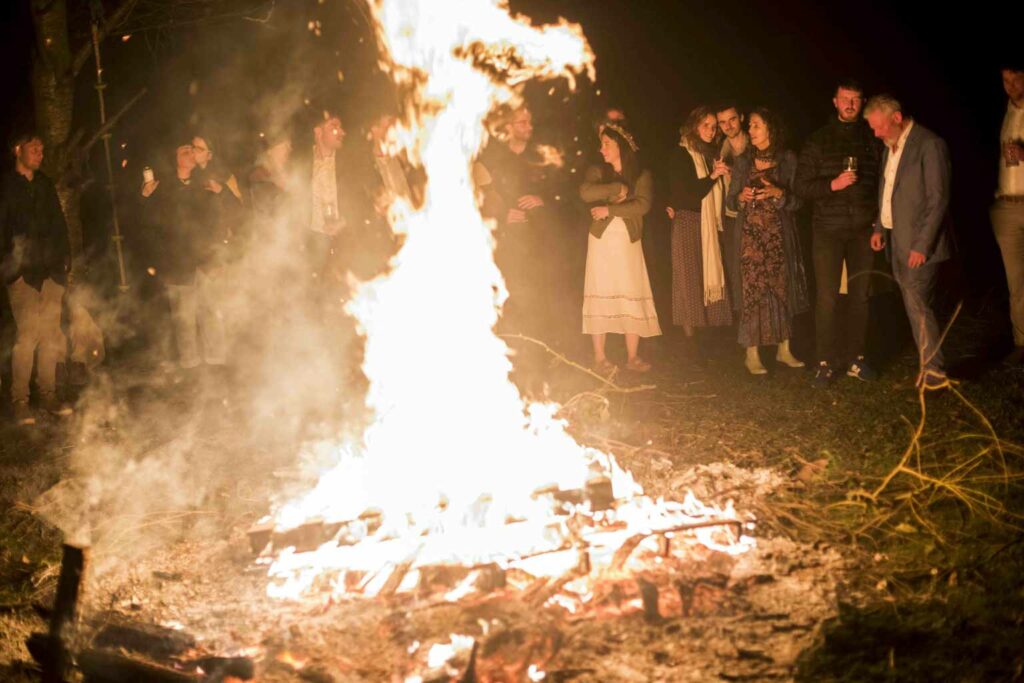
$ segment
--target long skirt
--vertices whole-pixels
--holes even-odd
[[[778,344],[790,337],[792,313],[788,304],[789,294],[782,221],[778,210],[773,204],[765,202],[753,202],[747,209],[741,235],[741,267],[743,294],[743,304],[737,339],[743,347]]]
[[[630,242],[628,230],[621,218],[614,218],[600,238],[589,235],[584,291],[583,316],[583,334],[621,333],[649,337],[661,334],[642,248],[641,241]]]
[[[723,298],[710,304],[704,304],[703,264],[700,213],[686,210],[676,210],[672,225],[671,238],[672,284],[672,310],[673,324],[678,326],[701,327],[727,326],[732,324],[732,308],[727,287]]]

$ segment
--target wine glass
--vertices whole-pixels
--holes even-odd
[[[853,156],[845,156],[843,164],[844,171],[849,172],[856,172],[858,167],[858,161],[857,157]]]

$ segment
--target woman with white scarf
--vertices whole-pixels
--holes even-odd
[[[718,156],[719,148],[714,144],[718,129],[714,110],[704,105],[692,110],[680,130],[679,147],[670,160],[670,192],[667,212],[672,220],[671,241],[672,279],[672,308],[673,324],[682,327],[687,340],[692,340],[696,329],[702,327],[727,326],[732,324],[732,307],[729,301],[720,243],[723,227],[724,178],[729,175],[729,168]]]

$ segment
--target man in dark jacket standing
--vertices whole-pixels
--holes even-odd
[[[62,406],[56,395],[55,376],[57,363],[67,354],[67,342],[60,326],[62,300],[67,282],[69,247],[66,223],[53,182],[39,170],[43,159],[43,142],[36,133],[24,133],[13,138],[11,148],[15,158],[15,168],[4,179],[0,204],[0,232],[2,247],[0,266],[17,331],[12,357],[12,381],[11,394],[16,420],[19,425],[35,424],[35,418],[29,406],[29,387],[35,356],[38,348],[37,383],[41,407],[52,412],[62,412]]]
[[[868,288],[874,259],[870,244],[873,221],[877,214],[877,195],[881,146],[860,116],[863,105],[863,87],[852,81],[844,81],[837,86],[833,101],[837,115],[810,137],[800,155],[795,184],[796,192],[813,206],[813,258],[816,282],[816,340],[818,365],[814,380],[815,386],[826,387],[844,366],[848,376],[867,381],[875,379],[878,375],[865,360],[865,343],[868,320]],[[846,349],[840,346],[840,322],[837,312],[845,262],[847,277]]]

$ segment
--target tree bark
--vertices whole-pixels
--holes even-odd
[[[67,176],[69,145],[73,112],[74,80],[72,58],[68,33],[66,0],[31,0],[31,11],[35,32],[35,47],[33,53],[32,84],[36,125],[45,145],[43,170],[55,183],[68,226],[72,265],[82,249],[82,227],[80,217],[80,184]]]

